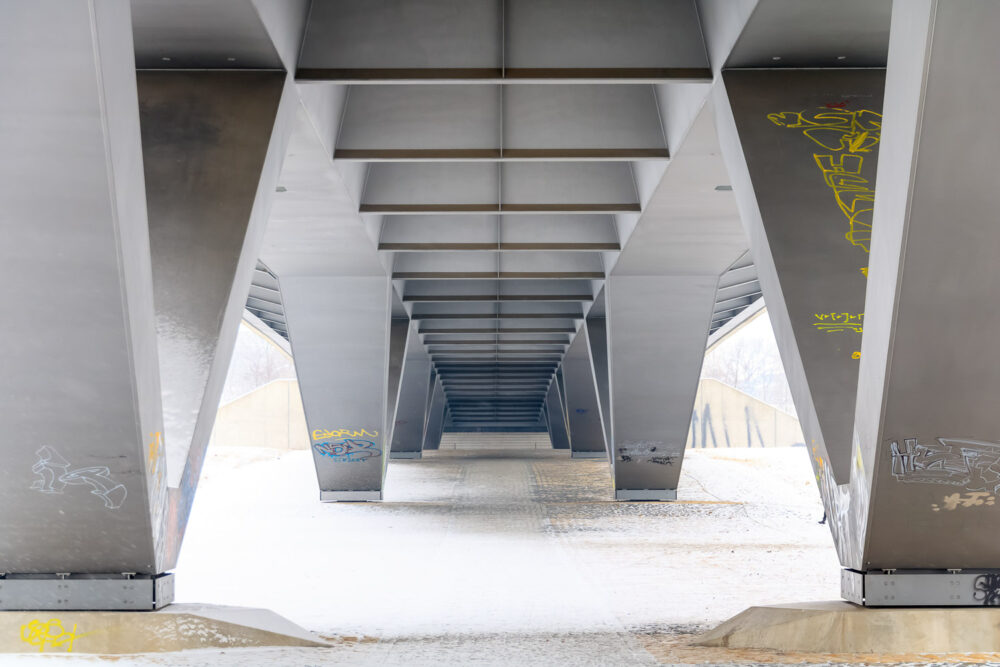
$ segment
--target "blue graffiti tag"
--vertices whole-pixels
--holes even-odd
[[[360,462],[371,458],[380,457],[383,452],[371,441],[351,438],[339,439],[341,440],[326,441],[313,444],[313,449],[322,456],[331,458],[338,462]]]

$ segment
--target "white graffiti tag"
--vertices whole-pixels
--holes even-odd
[[[923,445],[915,438],[903,439],[902,446],[897,440],[890,443],[893,477],[900,482],[931,483],[961,487],[970,492],[1000,493],[1000,444],[953,438],[937,438],[937,442]]]
[[[66,486],[87,485],[91,487],[90,493],[101,498],[107,509],[119,509],[127,497],[126,487],[112,479],[109,468],[105,466],[94,466],[69,470],[70,463],[50,446],[44,446],[35,452],[38,458],[31,471],[39,477],[29,488],[48,494],[62,494]]]

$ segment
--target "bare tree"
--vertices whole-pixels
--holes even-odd
[[[272,342],[245,324],[241,324],[222,396],[222,403],[226,403],[277,379],[292,379],[296,377],[292,360]]]
[[[782,410],[795,414],[794,406],[769,319],[765,310],[758,316],[733,333],[705,355],[701,377],[718,380]]]

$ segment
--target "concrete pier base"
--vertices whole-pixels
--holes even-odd
[[[695,645],[736,649],[762,649],[774,651],[843,654],[927,654],[1000,653],[1000,608],[936,608],[932,607],[894,608],[867,608],[840,601],[781,605],[751,607],[700,637]]]
[[[304,629],[272,611],[261,609],[207,605],[179,604],[153,612],[0,612],[0,653],[38,653],[128,654],[135,653],[168,652],[195,649],[264,647],[319,647],[329,645]]]

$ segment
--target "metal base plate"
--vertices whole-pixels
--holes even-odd
[[[422,452],[418,451],[400,451],[398,452],[394,451],[390,453],[390,459],[422,459]]]
[[[112,611],[152,611],[170,604],[174,598],[174,573],[156,575],[135,575],[129,578],[121,574],[84,574],[66,575],[44,574],[9,574],[0,579],[0,610],[7,611],[61,610]]]
[[[948,571],[932,570],[884,570],[864,572],[843,569],[841,579],[841,593],[843,598],[858,605],[873,607],[908,607],[993,606],[1000,605],[1000,570],[952,570]]]
[[[676,500],[677,496],[676,489],[619,489],[615,491],[615,499],[623,501],[667,501]]]
[[[381,491],[376,490],[372,491],[320,491],[320,498],[321,502],[351,502],[380,501],[382,497]]]
[[[571,454],[571,458],[589,459],[606,459],[607,456],[606,452],[600,451],[573,451]]]

